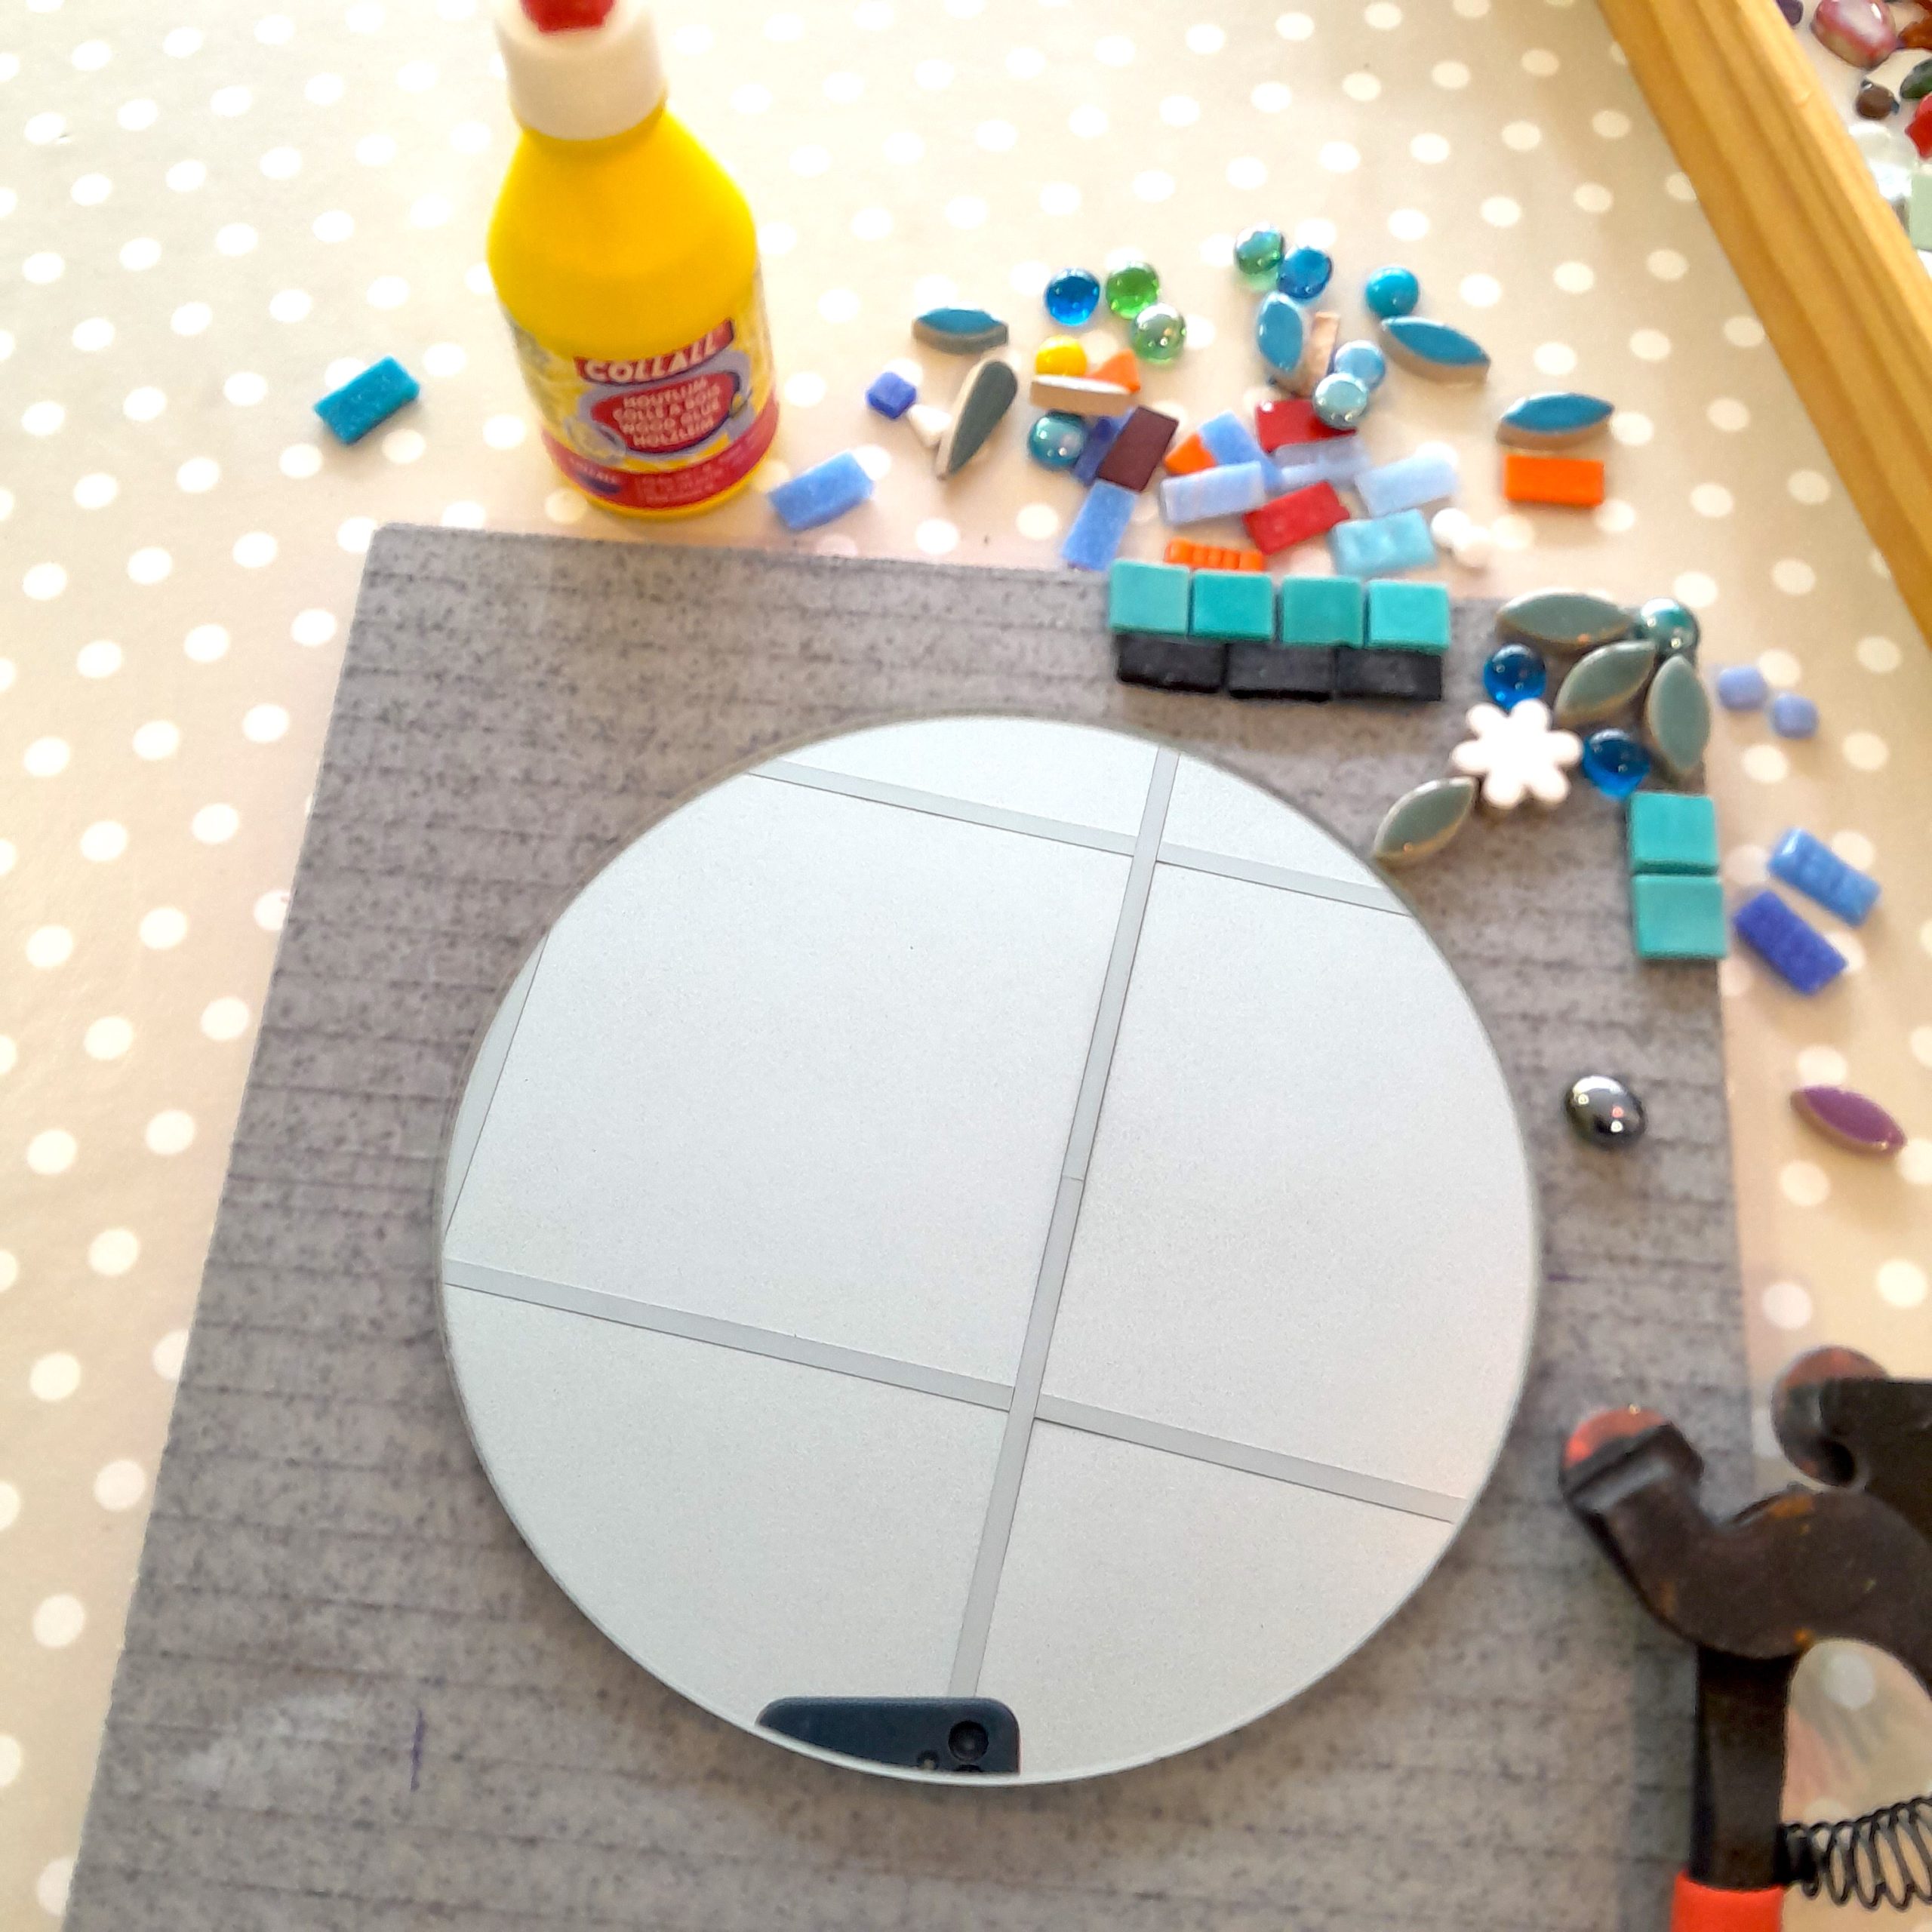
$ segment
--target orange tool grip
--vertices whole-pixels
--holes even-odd
[[[1675,1882],[1670,1932],[1780,1932],[1784,1891],[1780,1887],[1748,1890],[1730,1890],[1703,1884],[1681,1872]]]

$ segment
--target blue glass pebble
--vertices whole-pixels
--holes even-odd
[[[890,420],[897,420],[903,416],[918,395],[915,386],[895,371],[887,370],[878,377],[866,392],[865,401],[875,412]]]
[[[1648,600],[1637,610],[1632,635],[1651,642],[1660,661],[1672,656],[1696,654],[1700,640],[1701,627],[1694,614],[1678,598],[1661,598]]]
[[[1808,995],[1817,992],[1846,970],[1846,959],[1823,936],[1774,894],[1766,890],[1749,900],[1734,913],[1732,924],[1739,937],[1796,991]]]
[[[872,480],[854,454],[847,451],[804,471],[769,491],[767,500],[789,529],[795,532],[816,528],[842,515],[870,498],[873,491]]]
[[[1548,685],[1547,666],[1541,654],[1525,644],[1513,643],[1501,646],[1484,662],[1481,678],[1486,694],[1503,711],[1509,711],[1522,701],[1543,697]]]
[[[1371,401],[1370,389],[1353,377],[1345,374],[1331,374],[1323,377],[1315,389],[1312,398],[1312,411],[1316,418],[1332,429],[1351,430],[1358,426],[1367,413]]]
[[[1299,302],[1311,302],[1319,297],[1328,285],[1334,272],[1333,259],[1322,250],[1303,245],[1292,250],[1282,260],[1277,272],[1276,285],[1280,292]]]
[[[1361,339],[1343,344],[1335,353],[1331,363],[1331,371],[1353,377],[1372,393],[1381,386],[1387,374],[1387,359],[1375,344]]]
[[[1795,692],[1784,691],[1772,700],[1768,718],[1774,733],[1787,739],[1807,740],[1817,735],[1820,718],[1817,704],[1809,698]]]
[[[1117,485],[1099,480],[1092,487],[1061,546],[1061,557],[1071,567],[1095,571],[1104,571],[1114,561],[1138,498],[1137,493]]]
[[[1071,268],[1058,272],[1046,285],[1042,299],[1049,316],[1057,323],[1072,328],[1082,326],[1092,317],[1100,300],[1101,285],[1099,278],[1084,269]]]
[[[1733,713],[1758,711],[1765,704],[1768,694],[1768,685],[1763,674],[1755,664],[1727,666],[1719,672],[1715,681],[1715,693],[1720,706]]]
[[[1275,371],[1291,375],[1300,364],[1305,343],[1305,326],[1301,312],[1291,299],[1277,292],[1264,297],[1257,310],[1256,321],[1256,343],[1263,358]]]
[[[1078,460],[1087,441],[1087,426],[1081,417],[1060,412],[1048,412],[1038,417],[1029,429],[1027,441],[1029,454],[1043,466],[1051,470],[1070,470]]]
[[[1768,865],[1772,875],[1821,905],[1847,925],[1861,925],[1881,896],[1881,886],[1867,874],[1847,863],[1809,832],[1795,829],[1787,832],[1773,851]]]
[[[1640,739],[1628,731],[1611,728],[1591,734],[1585,739],[1580,763],[1583,775],[1603,795],[1621,801],[1635,792],[1651,772],[1652,762],[1649,752]]]
[[[1100,466],[1115,441],[1126,419],[1124,416],[1102,416],[1090,420],[1084,446],[1072,469],[1076,481],[1091,486],[1095,482]]]
[[[352,444],[420,395],[420,386],[394,357],[385,357],[315,403],[314,411],[337,438],[345,444]]]
[[[1401,266],[1386,266],[1371,275],[1364,287],[1364,300],[1371,312],[1382,319],[1408,315],[1416,309],[1420,301],[1420,284],[1414,272]]]

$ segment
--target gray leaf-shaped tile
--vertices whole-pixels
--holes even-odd
[[[1594,722],[1614,715],[1639,695],[1657,666],[1654,650],[1647,641],[1637,640],[1601,646],[1580,660],[1567,675],[1558,693],[1555,709],[1556,722],[1566,728]]]
[[[1629,637],[1635,622],[1631,612],[1607,600],[1586,592],[1558,589],[1525,594],[1503,605],[1496,619],[1500,635],[1572,654]]]

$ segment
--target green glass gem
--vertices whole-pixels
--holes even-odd
[[[1555,707],[1555,721],[1565,729],[1611,716],[1641,693],[1657,665],[1654,651],[1648,641],[1635,640],[1600,647],[1580,660],[1567,675],[1558,691]]]
[[[1249,228],[1236,238],[1233,248],[1233,263],[1243,280],[1258,288],[1273,288],[1276,272],[1286,251],[1284,236],[1277,227],[1263,226]]]
[[[1658,668],[1645,703],[1645,728],[1658,756],[1675,776],[1682,777],[1694,770],[1703,758],[1710,734],[1712,715],[1709,700],[1700,678],[1689,657],[1681,655],[1666,659]]]
[[[1898,85],[1897,92],[1902,100],[1917,100],[1932,94],[1932,58],[1920,61],[1906,74]]]
[[[1632,614],[1612,602],[1585,592],[1555,590],[1525,594],[1504,605],[1497,614],[1497,626],[1500,636],[1549,648],[1574,653],[1629,637],[1632,631]]]
[[[1180,311],[1170,304],[1155,303],[1143,307],[1134,316],[1129,333],[1130,345],[1136,357],[1156,365],[1171,362],[1179,355],[1186,340],[1186,321]]]
[[[1460,777],[1427,782],[1406,794],[1391,807],[1375,835],[1372,857],[1385,867],[1395,867],[1426,860],[1449,844],[1469,817],[1478,792],[1475,780]]]
[[[1700,640],[1700,626],[1694,614],[1681,602],[1674,598],[1657,598],[1646,602],[1638,610],[1633,635],[1651,643],[1660,659],[1679,655],[1694,656]]]
[[[1130,321],[1158,298],[1160,290],[1160,276],[1152,264],[1140,259],[1128,261],[1108,275],[1104,286],[1105,299],[1109,309],[1115,315]]]

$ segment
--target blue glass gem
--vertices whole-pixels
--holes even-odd
[[[1678,655],[1695,655],[1700,640],[1700,626],[1696,617],[1683,603],[1674,598],[1658,598],[1648,601],[1639,607],[1632,635],[1651,641],[1660,660]]]
[[[1522,701],[1543,697],[1548,685],[1546,663],[1540,653],[1524,644],[1512,643],[1502,645],[1484,663],[1481,678],[1486,693],[1499,707],[1507,712]]]
[[[1265,287],[1272,285],[1284,254],[1284,241],[1280,229],[1269,225],[1250,227],[1237,237],[1233,245],[1233,263],[1243,279],[1252,286]]]
[[[1333,372],[1351,377],[1372,393],[1381,386],[1387,374],[1387,361],[1381,350],[1369,341],[1358,340],[1346,343],[1336,351],[1331,366]]]
[[[1333,259],[1322,250],[1303,245],[1291,251],[1281,262],[1277,276],[1277,286],[1280,292],[1299,302],[1316,300],[1327,287],[1334,273]]]
[[[1078,416],[1051,411],[1039,417],[1029,429],[1027,441],[1029,455],[1045,468],[1054,470],[1070,469],[1077,463],[1086,445],[1088,432],[1085,423]]]
[[[1786,739],[1807,740],[1816,736],[1820,717],[1815,702],[1795,692],[1785,691],[1779,693],[1771,701],[1768,720],[1774,732]]]
[[[1371,275],[1364,287],[1364,299],[1371,312],[1382,319],[1408,315],[1416,309],[1420,301],[1420,284],[1414,272],[1401,266],[1386,266]]]
[[[1317,419],[1331,429],[1347,430],[1356,428],[1367,414],[1371,398],[1369,389],[1355,378],[1345,374],[1331,374],[1323,377],[1315,387],[1312,400],[1312,412]]]
[[[1727,666],[1718,672],[1715,681],[1715,691],[1718,702],[1726,710],[1734,712],[1754,712],[1763,707],[1768,697],[1768,685],[1761,671],[1755,665]]]
[[[1071,268],[1060,271],[1048,281],[1044,291],[1044,304],[1051,319],[1069,328],[1082,326],[1091,318],[1100,300],[1101,285],[1099,278],[1084,269]]]
[[[1586,779],[1604,796],[1620,800],[1635,792],[1649,774],[1652,761],[1643,742],[1629,732],[1614,728],[1592,733],[1584,741],[1580,767]]]
[[[1300,312],[1289,298],[1276,292],[1264,297],[1256,314],[1256,342],[1261,356],[1272,370],[1291,376],[1301,361],[1305,342],[1305,327]]]

